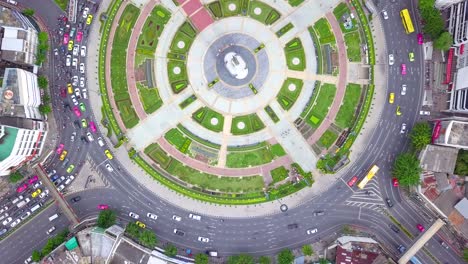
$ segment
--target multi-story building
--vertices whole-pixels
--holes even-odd
[[[432,143],[439,145],[453,147],[460,149],[468,149],[468,121],[460,119],[447,119],[445,120],[440,120],[436,121],[432,137]]]

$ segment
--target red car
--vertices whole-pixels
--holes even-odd
[[[95,124],[92,120],[90,123],[89,121],[90,130],[94,133],[95,133],[97,129],[96,128]]]
[[[25,183],[21,185],[17,188],[16,192],[17,190],[17,193],[20,193],[24,191],[28,188],[28,185]]]
[[[67,95],[66,90],[65,88],[61,88],[60,92],[60,96],[63,98],[66,98]]]
[[[77,117],[80,117],[81,116],[81,112],[79,108],[76,106],[74,106],[73,111]]]
[[[110,207],[108,205],[104,204],[100,204],[100,206],[99,204],[97,208],[100,210],[106,210]]]
[[[83,32],[82,31],[78,31],[76,38],[77,43],[78,42],[82,42],[81,41],[83,37]]]
[[[69,40],[69,34],[67,33],[65,33],[63,37],[63,44],[66,45],[68,44]]]
[[[417,36],[418,44],[421,45],[423,44],[423,35],[420,33],[418,33]]]
[[[398,179],[396,178],[392,178],[392,184],[394,187],[398,187],[399,185]]]
[[[416,228],[417,226],[417,228],[420,232],[424,232],[425,230],[424,226],[420,224],[417,224]]]
[[[56,153],[60,155],[63,151],[64,149],[64,145],[62,142],[58,147],[56,151]]]
[[[355,175],[348,183],[349,186],[351,187],[355,184],[358,179],[357,175],[356,177]]]
[[[28,180],[29,185],[33,185],[34,183],[38,181],[38,176],[36,175],[32,177]]]

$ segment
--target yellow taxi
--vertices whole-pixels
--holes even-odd
[[[108,159],[111,159],[109,160],[113,159],[113,155],[111,153],[107,148],[105,151],[105,155],[106,155]]]
[[[69,40],[68,45],[68,50],[71,51],[73,50],[73,44],[74,44],[73,40]]]
[[[139,221],[136,221],[136,224],[141,228],[146,228],[146,225],[143,223]]]
[[[396,111],[396,115],[399,116],[402,114],[400,110],[400,106],[397,106]]]
[[[69,94],[73,94],[73,88],[71,83],[68,83],[67,86],[68,92]]]
[[[59,159],[62,161],[64,160],[67,155],[67,151],[66,150],[62,150],[64,151],[62,152]]]
[[[390,93],[389,96],[389,103],[392,104],[394,103],[394,99],[395,95],[394,93]]]
[[[86,24],[89,25],[92,23],[93,16],[90,14],[89,14],[86,20]]]
[[[42,192],[41,189],[38,189],[32,193],[31,196],[33,198],[37,197]]]

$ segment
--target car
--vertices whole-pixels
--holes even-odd
[[[417,40],[419,45],[422,45],[424,41],[423,38],[423,34],[422,33],[418,33],[417,36]]]
[[[72,175],[70,175],[70,177],[69,175],[64,183],[66,185],[68,185],[76,178]]]
[[[85,78],[84,77],[80,77],[80,86],[82,89],[85,85]]]
[[[307,232],[305,233],[309,235],[314,234],[318,232],[318,229],[316,228],[312,229],[309,229],[306,231]]]
[[[40,199],[42,199],[46,197],[47,195],[48,197],[49,192],[48,188],[47,190],[46,188],[39,196]]]
[[[26,212],[20,216],[21,221],[22,220],[25,220],[27,218],[31,215],[31,212],[28,211]]]
[[[392,54],[387,55],[389,56],[389,65],[393,65],[394,63],[394,55]]]
[[[86,19],[89,13],[89,8],[87,7],[85,7],[82,15],[83,19]]]
[[[85,64],[84,63],[80,63],[79,69],[80,71],[80,73],[84,74],[85,72]]]
[[[396,111],[396,115],[399,116],[402,114],[400,107],[401,106],[397,106]]]
[[[61,184],[63,185],[61,185],[57,187],[57,191],[61,192],[63,189],[64,191],[65,185]]]
[[[76,203],[80,201],[81,199],[81,197],[80,196],[76,196],[72,198],[71,197],[71,202],[74,203]]]
[[[72,66],[76,68],[78,63],[78,59],[77,58],[73,58],[72,62]]]
[[[77,98],[81,98],[81,93],[79,88],[75,88],[75,95]]]
[[[430,115],[430,111],[422,111],[421,109],[420,114],[421,115]]]
[[[85,99],[89,98],[87,96],[87,89],[82,89],[82,94],[84,99]]]
[[[78,31],[76,38],[77,43],[78,42],[82,42],[81,41],[83,37],[83,32],[82,31]]]
[[[50,177],[56,174],[57,172],[55,169],[53,170],[48,172],[48,177]]]
[[[67,89],[69,94],[73,94],[73,87],[71,83],[67,83]]]
[[[153,220],[157,220],[158,216],[154,214],[150,213],[147,213],[147,217],[153,219]]]
[[[32,193],[31,196],[33,198],[37,197],[42,191],[41,189],[38,189]]]
[[[66,65],[67,67],[71,66],[71,56],[69,53],[66,57]]]
[[[441,246],[442,246],[446,249],[448,250],[451,248],[443,241],[440,242]]]
[[[389,17],[388,16],[388,14],[386,10],[382,10],[383,17],[386,21]]]
[[[82,112],[85,112],[86,111],[86,107],[84,103],[82,101],[79,105],[80,108]]]
[[[76,136],[76,132],[73,132],[70,138],[70,141],[73,142],[74,142]]]
[[[78,77],[76,74],[74,77],[73,75],[72,82],[73,86],[77,86],[78,84]]]
[[[12,217],[9,217],[5,219],[2,224],[5,225],[9,224],[12,220]]]
[[[81,113],[80,109],[76,106],[74,106],[73,109],[74,114],[78,117],[81,117]]]
[[[406,75],[407,73],[407,69],[406,64],[401,64],[401,73],[402,75]]]
[[[65,33],[63,37],[63,45],[67,45],[69,42],[70,38],[68,33]]]
[[[174,234],[181,236],[184,236],[185,234],[186,233],[182,231],[177,229],[175,229],[173,230]]]
[[[9,207],[7,206],[3,206],[5,207],[0,208],[0,214],[1,214],[7,211]]]
[[[393,224],[389,224],[389,226],[395,233],[399,233],[400,231],[400,229]]]
[[[358,179],[358,177],[357,176],[353,176],[351,180],[349,181],[348,182],[348,186],[351,187],[355,184]]]
[[[108,159],[111,159],[109,160],[113,159],[113,155],[111,153],[107,148],[104,152]]]
[[[109,206],[106,204],[99,204],[97,207],[97,209],[101,210],[105,210],[109,209]]]
[[[407,127],[406,123],[402,123],[400,131],[400,134],[405,134],[406,133],[406,129]]]
[[[89,14],[86,20],[86,25],[90,25],[92,22],[93,16],[90,14]]]
[[[105,166],[106,168],[109,172],[113,172],[114,170],[111,165],[107,163]]]
[[[60,184],[66,179],[65,176],[61,176],[61,177],[57,179],[54,183],[57,187],[59,184]]]
[[[7,0],[7,3],[14,5],[17,5],[17,1],[13,0]]]
[[[63,150],[61,155],[60,156],[59,160],[63,161],[67,155],[68,152],[65,150]]]
[[[424,232],[425,230],[424,226],[422,224],[418,224],[416,225],[417,229],[421,232]]]
[[[141,228],[146,228],[146,225],[143,223],[139,221],[134,222]]]
[[[53,51],[54,51],[54,55],[57,56],[59,55],[58,50],[56,47]]]
[[[180,222],[182,218],[180,216],[174,215],[172,217],[173,220]]]
[[[81,46],[81,48],[80,53],[81,57],[85,57],[86,55],[86,46]]]
[[[55,176],[51,177],[51,181],[53,182],[57,181],[60,177],[59,175],[53,175]]]
[[[60,91],[60,97],[65,98],[66,98],[67,92],[66,88],[61,88]]]
[[[414,55],[415,57],[414,52],[409,52],[408,57],[409,57],[409,61],[412,62],[414,62],[415,58],[414,59]]]
[[[406,84],[402,84],[401,91],[401,95],[406,95],[407,85]]]
[[[68,173],[72,173],[75,168],[75,166],[76,165],[72,164],[67,168],[66,172]]]
[[[73,46],[74,44],[73,40],[69,40],[68,43],[68,51],[72,51],[73,50]]]
[[[313,215],[316,216],[321,216],[325,215],[325,212],[323,211],[317,211],[313,212]]]
[[[73,26],[70,31],[70,38],[73,38],[75,34],[76,30],[75,26],[74,28]]]
[[[103,137],[98,137],[98,140],[97,138],[99,146],[103,147],[104,146],[104,142],[102,138]]]
[[[7,229],[3,228],[5,229],[1,229],[0,232],[0,236],[1,236],[7,232]]]
[[[10,215],[7,213],[5,214],[0,216],[0,221],[8,217]]]
[[[87,124],[87,120],[85,118],[81,120],[81,124],[83,128],[86,128],[88,123]]]
[[[91,133],[89,132],[86,133],[87,138],[90,142],[94,141],[94,139]]]
[[[76,44],[73,46],[73,50],[72,52],[73,56],[78,56],[79,50],[80,45]]]
[[[131,212],[129,212],[129,216],[135,219],[139,219],[139,215],[135,213]]]
[[[389,94],[389,103],[392,104],[394,103],[395,94],[393,92]]]
[[[55,226],[53,226],[45,232],[47,233],[45,234],[49,235],[56,230]]]
[[[17,186],[16,192],[19,193],[23,192],[24,191],[28,188],[28,185],[25,183],[23,184],[18,187]]]
[[[201,216],[200,215],[196,215],[191,213],[189,214],[189,218],[200,221],[201,220]]]
[[[21,221],[21,219],[17,219],[11,223],[10,226],[11,227],[13,228],[14,227],[18,225]]]
[[[208,243],[209,242],[209,238],[202,237],[198,237],[198,241],[205,243]]]
[[[406,247],[402,245],[399,245],[397,248],[400,253],[404,253],[406,251]]]
[[[91,132],[95,133],[97,129],[95,124],[92,120],[89,124]]]
[[[296,223],[292,224],[290,224],[287,226],[289,230],[290,229],[294,229],[298,228],[298,224]]]
[[[389,198],[386,198],[386,202],[389,208],[390,206],[390,208],[393,207],[394,204],[393,203]]]

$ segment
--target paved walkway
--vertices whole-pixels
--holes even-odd
[[[339,74],[336,93],[334,100],[328,112],[328,114],[321,124],[307,140],[310,145],[315,144],[330,126],[333,122],[338,112],[345,94],[347,81],[347,60],[346,49],[344,40],[343,36],[341,32],[340,26],[333,13],[327,13],[326,17],[330,24],[333,32],[336,38],[336,42],[338,47],[339,69]]]

